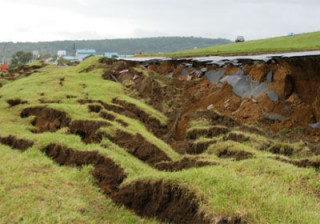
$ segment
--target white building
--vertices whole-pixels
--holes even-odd
[[[66,50],[58,50],[57,52],[57,56],[60,57],[66,56],[67,54]]]
[[[35,50],[32,51],[33,59],[34,60],[36,60],[40,58],[40,54],[39,51]]]
[[[114,52],[105,52],[104,55],[105,57],[112,58],[119,58],[120,56],[118,53]]]
[[[92,49],[79,49],[77,50],[76,51],[76,58],[80,61],[84,61],[82,60],[90,56],[94,56],[97,55],[96,52],[96,50]]]

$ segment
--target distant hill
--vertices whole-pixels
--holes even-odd
[[[184,51],[179,51],[172,53],[166,54],[166,56],[171,56],[179,57],[192,56],[213,55],[236,54],[247,54],[258,53],[281,52],[299,51],[316,50],[320,50],[320,32],[313,32],[309,33],[300,34],[278,37],[270,38],[239,43],[234,43],[225,45],[205,47],[205,48],[192,49]]]
[[[73,51],[74,43],[77,49],[86,48],[92,48],[97,50],[97,53],[101,54],[107,51],[112,52],[117,52],[121,54],[133,54],[138,51],[145,52],[171,52],[189,49],[206,47],[214,45],[218,45],[230,43],[230,40],[224,39],[194,38],[196,37],[158,37],[156,38],[121,39],[92,40],[70,41],[37,42],[35,43],[28,42],[24,43],[21,42],[15,43],[10,42],[0,43],[0,57],[6,56],[11,57],[16,52],[20,50],[31,52],[31,51],[36,50],[43,54],[55,55],[58,50],[66,50],[70,55]]]

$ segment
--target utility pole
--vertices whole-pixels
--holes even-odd
[[[2,64],[7,64],[8,62],[8,61],[5,54],[6,52],[7,44],[8,46],[9,42],[7,42],[4,44],[3,51]]]
[[[74,41],[73,46],[73,51],[75,57],[76,55],[76,45]]]

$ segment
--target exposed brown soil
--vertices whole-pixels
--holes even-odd
[[[61,165],[70,166],[75,166],[79,167],[90,164],[94,166],[93,175],[97,181],[101,189],[107,194],[113,194],[118,191],[118,187],[123,181],[126,177],[125,171],[112,160],[98,153],[98,151],[77,151],[70,148],[65,147],[55,144],[50,144],[42,150],[47,156],[51,158],[56,162]]]
[[[21,104],[26,104],[29,102],[24,100],[18,99],[9,99],[8,101],[7,99],[7,103],[11,106],[9,107],[13,107]]]
[[[35,116],[35,118],[32,122],[32,125],[35,126],[35,132],[43,132],[47,131],[54,132],[61,128],[69,126],[71,119],[67,114],[67,113],[54,109],[45,107],[28,107],[30,108],[26,108],[21,112],[20,117],[25,118],[31,116]]]
[[[253,153],[241,150],[236,150],[229,148],[221,148],[223,149],[219,149],[214,153],[220,158],[233,158],[238,161],[238,160],[242,160],[246,159],[251,158],[254,156]]]
[[[114,121],[116,117],[114,117],[116,116],[112,114],[107,111],[103,111],[100,113],[100,117],[101,117],[106,120],[110,121]]]
[[[256,127],[249,126],[245,125],[241,125],[241,126],[236,127],[233,129],[246,132],[253,133],[258,135],[265,136],[265,132]]]
[[[279,161],[292,164],[293,165],[304,168],[310,168],[320,169],[320,159],[301,159],[293,160],[277,156],[278,157],[271,157]]]
[[[320,143],[316,141],[309,141],[308,140],[307,145],[311,151],[314,155],[320,155]]]
[[[151,165],[154,165],[162,161],[170,161],[170,159],[163,151],[153,144],[148,141],[142,136],[140,134],[132,135],[128,133],[117,130],[116,136],[111,139],[114,143],[118,144],[121,147],[125,149],[130,153],[141,160]]]
[[[197,223],[214,223],[212,216],[200,212],[200,204],[203,199],[198,197],[195,193],[178,185],[163,181],[136,181],[122,187],[118,194],[115,197],[115,201],[124,205],[128,208],[134,210],[138,215],[146,217],[153,217],[155,216],[160,220],[164,222],[192,224]]]
[[[159,95],[153,96],[150,91],[150,83],[152,82],[144,77],[144,82],[147,84],[143,91],[139,91],[140,86],[143,82],[137,82],[137,86],[133,85],[140,93],[139,97],[145,98],[151,97],[149,104],[163,112],[168,111],[167,115],[173,120],[175,119],[169,111],[177,112],[177,107],[182,113],[181,118],[179,119],[174,137],[178,140],[182,140],[184,138],[187,125],[193,114],[199,109],[205,109],[211,105],[222,113],[230,115],[240,123],[247,123],[262,122],[263,132],[271,137],[273,132],[286,128],[292,129],[298,126],[302,126],[306,127],[304,134],[310,137],[319,139],[319,134],[314,131],[309,135],[308,128],[310,123],[315,123],[320,121],[320,101],[319,97],[320,90],[319,85],[320,57],[315,56],[311,57],[283,58],[277,58],[269,63],[259,62],[255,62],[251,60],[241,60],[242,65],[238,66],[227,64],[220,68],[191,61],[169,61],[150,64],[148,69],[156,72],[163,76],[173,73],[173,77],[169,82],[155,76],[153,78],[165,83],[165,92],[170,92],[170,99]],[[273,103],[264,93],[255,99],[243,98],[239,97],[234,94],[230,85],[226,84],[212,84],[202,77],[204,73],[198,72],[192,75],[197,67],[204,68],[211,70],[224,69],[226,75],[231,75],[238,71],[242,70],[255,81],[265,82],[270,71],[273,74],[269,82],[269,86],[268,91],[274,91],[279,97],[279,101]],[[265,122],[261,120],[262,113],[273,113],[282,115],[287,119],[282,122],[273,121]],[[170,109],[158,107],[153,102],[156,97],[163,102],[166,102]],[[293,138],[299,140],[300,136],[293,133]],[[226,126],[236,125],[224,121]],[[183,65],[185,62],[190,64],[191,68]],[[184,71],[187,75],[180,75]]]
[[[88,105],[88,108],[90,112],[98,113],[102,110],[102,106],[95,104],[90,104],[92,105]]]
[[[156,132],[155,130],[159,130],[159,129],[163,128],[163,127],[160,122],[160,121],[153,117],[143,110],[137,107],[135,104],[127,102],[116,98],[111,101],[115,104],[117,104],[121,106],[126,109],[127,112],[130,112],[124,114],[130,117],[132,117],[141,121],[148,127]]]
[[[187,132],[187,139],[192,140],[198,139],[200,137],[207,137],[209,138],[214,137],[225,134],[229,132],[229,129],[224,127],[220,127],[214,126],[213,127],[197,129],[193,129],[193,130]]]
[[[295,150],[291,146],[287,145],[281,145],[277,144],[272,146],[267,150],[271,152],[271,153],[284,155],[286,156],[289,156],[293,154]]]
[[[15,137],[15,136],[10,135],[6,137],[1,137],[0,135],[0,143],[7,145],[13,148],[13,149],[17,149],[23,151],[34,145],[33,141],[25,139],[20,139]]]
[[[129,125],[129,124],[122,120],[118,119],[115,121],[117,122],[123,126],[124,127],[128,127]]]
[[[43,99],[39,99],[39,102],[43,104],[59,104],[62,102],[59,100],[51,100]]]
[[[42,150],[47,156],[51,158],[60,165],[80,167],[86,165],[93,165],[94,169],[92,173],[98,183],[99,187],[117,203],[135,211],[139,215],[145,217],[157,217],[159,220],[174,223],[214,223],[213,215],[205,214],[200,212],[200,203],[203,203],[204,199],[200,198],[193,192],[176,184],[172,184],[164,181],[136,181],[122,187],[119,187],[126,177],[125,171],[112,160],[100,154],[96,151],[78,151],[55,144],[50,144]]]
[[[28,76],[36,72],[37,72],[37,70],[45,66],[45,64],[43,64],[38,66],[39,65],[30,66],[24,65],[14,68],[9,69],[8,73],[3,76],[3,78],[10,80],[16,80],[18,77],[23,76]]]
[[[59,84],[61,87],[65,85],[64,84],[65,78],[64,77],[59,79]]]
[[[79,100],[78,102],[81,104],[91,104],[93,103],[101,105],[105,110],[101,111],[99,116],[107,120],[111,120],[112,121],[116,119],[116,117],[112,114],[107,111],[110,111],[124,115],[131,118],[139,120],[146,125],[147,128],[152,132],[159,137],[160,136],[164,134],[166,130],[166,127],[163,127],[158,120],[154,118],[147,113],[143,110],[139,108],[134,104],[115,98],[112,101],[113,104],[109,104],[99,100],[100,101],[90,100]],[[123,126],[127,126],[127,124],[123,124],[126,122],[122,122]],[[91,108],[91,111],[96,109],[98,108]],[[93,105],[89,105],[89,107],[91,106]]]
[[[225,141],[229,140],[233,141],[240,142],[240,143],[249,141],[251,139],[247,136],[242,134],[236,133],[230,133],[222,139],[226,140]]]
[[[201,158],[195,158],[185,157],[177,161],[163,161],[156,164],[153,166],[159,170],[174,172],[175,171],[179,171],[185,169],[201,167],[212,165],[216,165],[218,164],[213,162],[201,160]]]
[[[100,102],[106,110],[115,112],[116,113],[121,113],[121,114],[126,112],[126,110],[121,106],[113,104],[109,104],[101,102]],[[133,116],[135,115],[130,115]]]
[[[107,122],[95,120],[75,120],[71,122],[69,127],[70,133],[75,134],[80,136],[83,142],[87,143],[100,143],[104,135],[104,133],[97,131],[102,127],[108,126],[111,125]]]
[[[189,154],[200,154],[207,150],[210,145],[215,143],[218,141],[214,140],[207,140],[209,141],[200,142],[194,143],[196,142],[189,142],[189,144],[186,151]]]

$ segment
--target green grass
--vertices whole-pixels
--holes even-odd
[[[165,54],[162,56],[173,57],[182,57],[195,56],[214,55],[237,54],[267,53],[274,52],[286,52],[295,51],[320,50],[320,32],[312,32],[314,33],[298,34],[291,37],[289,36],[278,37],[258,40],[243,42],[245,43],[233,43],[229,44],[196,49],[190,50],[181,51],[172,53]],[[154,56],[157,54],[150,54]]]
[[[94,181],[90,173],[92,168],[88,167],[80,169],[60,167],[54,163],[36,149],[31,149],[24,153],[13,151],[7,147],[0,145],[0,185],[0,223],[41,223],[45,224],[58,223],[115,223],[157,223],[152,220],[141,219],[131,212],[114,204],[111,199],[105,197],[94,183]]]

